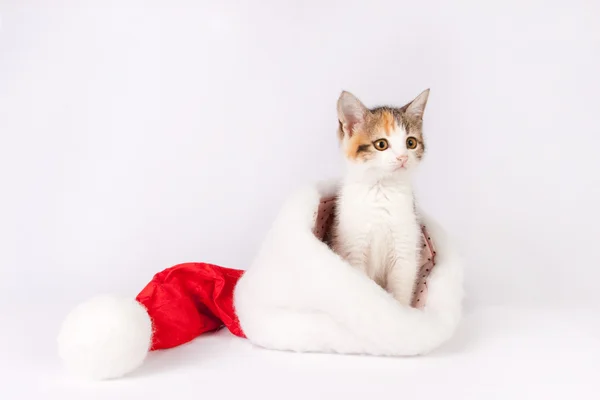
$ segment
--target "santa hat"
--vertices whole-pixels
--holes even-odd
[[[76,307],[65,319],[58,338],[59,353],[67,368],[77,375],[93,379],[107,379],[123,376],[141,365],[149,351],[174,347],[192,340],[204,333],[227,327],[232,334],[249,340],[257,346],[279,350],[400,356],[424,354],[438,347],[452,336],[461,316],[462,288],[462,263],[441,228],[431,219],[420,212],[423,237],[421,270],[411,306],[402,306],[388,293],[359,271],[350,267],[327,246],[327,239],[335,202],[336,184],[323,183],[298,192],[286,203],[265,240],[257,257],[247,271],[230,269],[207,263],[187,263],[174,266],[156,274],[150,283],[133,299],[105,296],[94,298]]]

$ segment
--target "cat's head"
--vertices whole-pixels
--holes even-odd
[[[357,173],[376,179],[407,176],[419,163],[424,155],[425,145],[422,131],[424,110],[428,100],[429,88],[403,107],[380,107],[369,109],[363,105],[361,101],[349,92],[343,91],[338,100],[337,107],[339,124],[338,135],[341,142],[344,155],[351,173]]]

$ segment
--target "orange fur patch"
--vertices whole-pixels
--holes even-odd
[[[360,146],[367,146],[370,148],[372,145],[367,136],[359,134],[355,134],[349,141],[348,143],[346,156],[350,159],[359,160],[365,160],[369,158],[370,151],[359,151]]]
[[[391,136],[389,135],[393,132],[395,125],[395,119],[392,113],[386,110],[382,113],[381,117],[381,121],[384,132],[385,131],[387,136]]]

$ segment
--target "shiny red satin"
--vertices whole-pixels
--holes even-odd
[[[165,349],[183,344],[192,340],[203,333],[217,330],[225,326],[236,336],[245,337],[235,313],[233,302],[233,292],[238,280],[243,274],[243,270],[230,269],[206,263],[184,263],[169,268],[155,275],[150,283],[140,292],[136,298],[147,310],[152,320],[154,330],[151,350]]]

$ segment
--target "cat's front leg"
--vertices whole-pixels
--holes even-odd
[[[412,300],[414,288],[415,287],[419,270],[417,251],[411,251],[409,252],[399,253],[391,260],[391,264],[387,274],[387,289],[394,297],[399,302],[404,305],[410,305]]]
[[[361,271],[368,274],[368,255],[366,246],[361,246],[356,243],[346,242],[343,246],[339,246],[333,250],[352,267]]]
[[[360,248],[356,247],[346,251],[341,257],[347,261],[351,266],[368,274],[368,257],[366,248]]]
[[[333,251],[353,267],[366,273],[367,273],[369,242],[365,234],[355,233],[350,234],[351,231],[347,231],[342,235],[340,230],[334,236],[332,247]]]

